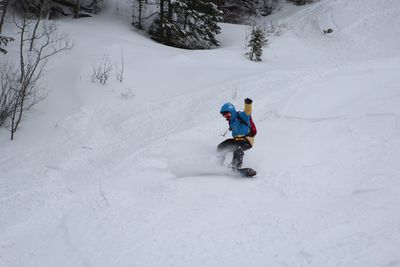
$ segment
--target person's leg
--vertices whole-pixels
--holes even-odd
[[[244,152],[252,147],[249,142],[241,140],[240,141],[236,141],[236,147],[234,151],[233,150],[233,155],[232,164],[231,162],[232,167],[236,169],[240,169],[242,166],[243,162]]]
[[[233,152],[238,147],[237,145],[237,141],[233,139],[228,139],[224,141],[217,146],[218,158],[221,165],[223,165],[227,153],[229,152]]]
[[[237,141],[233,139],[228,139],[224,141],[217,146],[217,151],[220,152],[227,151],[225,152],[233,151],[237,146]]]
[[[233,155],[232,162],[231,164],[234,169],[240,169],[242,165],[243,161],[244,154],[243,150],[241,146],[239,146],[233,151]]]

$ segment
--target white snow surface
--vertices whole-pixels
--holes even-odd
[[[203,51],[182,50],[157,44],[130,28],[129,15],[114,14],[115,4],[105,13],[94,18],[60,21],[59,29],[68,32],[74,43],[74,50],[51,61],[43,84],[49,90],[48,97],[27,113],[14,141],[9,141],[9,131],[0,129],[0,266],[141,266],[347,266],[351,267],[400,266],[400,15],[400,0],[323,0],[314,4],[301,7],[287,6],[266,20],[287,24],[285,33],[271,40],[260,63],[251,62],[244,55],[246,26],[222,24],[221,47]],[[254,147],[246,152],[244,165],[258,170],[258,176],[252,179],[229,176],[216,163],[215,148],[227,126],[218,109],[224,102],[233,102],[240,110],[245,97],[253,98],[253,116],[258,128]],[[92,66],[106,53],[115,61],[119,60],[122,50],[125,58],[125,79],[122,84],[112,78],[106,86],[91,83]],[[8,57],[16,57],[16,47],[10,46]],[[333,33],[324,36],[321,30],[332,27]]]

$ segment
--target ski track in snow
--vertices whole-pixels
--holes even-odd
[[[71,69],[71,64],[81,56],[77,52],[62,68],[73,70],[70,79],[77,73],[82,76],[75,83],[77,89],[48,95],[55,98],[61,97],[59,114],[45,114],[54,124],[41,123],[40,114],[30,113],[29,120],[37,120],[48,132],[33,131],[36,142],[29,138],[29,127],[33,126],[27,121],[14,144],[7,143],[0,153],[0,266],[361,266],[399,266],[398,248],[400,244],[399,183],[400,171],[397,167],[400,154],[399,64],[400,56],[394,48],[400,40],[392,35],[390,41],[375,40],[369,45],[362,42],[375,34],[380,35],[379,27],[394,23],[384,32],[396,31],[399,21],[395,14],[400,8],[397,1],[325,0],[298,10],[285,21],[289,24],[288,30],[265,50],[265,63],[252,68],[241,56],[230,62],[251,70],[242,72],[234,68],[235,76],[213,77],[206,66],[208,77],[184,77],[182,85],[156,95],[148,91],[154,81],[142,82],[143,90],[137,89],[138,96],[127,99],[120,99],[121,88],[99,88],[85,81],[86,66]],[[244,97],[254,98],[254,116],[258,129],[255,147],[246,153],[244,165],[255,168],[259,173],[256,179],[242,179],[225,175],[201,175],[200,170],[218,170],[214,154],[215,146],[225,138],[215,138],[224,131],[226,123],[218,114],[220,104],[231,100],[240,110]],[[201,68],[193,62],[202,57],[216,64],[212,58],[220,53],[232,57],[241,52],[237,44],[207,52],[188,53],[169,48],[162,50],[178,69]],[[160,47],[137,36],[126,41],[144,49],[155,49],[155,57],[161,56]],[[335,29],[332,35],[323,35],[320,30],[329,26]],[[119,51],[119,46],[111,42],[105,50]],[[57,85],[59,74],[54,73],[52,85]],[[6,140],[8,133],[1,131],[1,140]],[[228,31],[236,32],[234,26],[226,25]],[[92,36],[94,40],[102,35],[100,31]],[[94,92],[100,95],[94,99],[88,97]],[[192,86],[197,90],[183,90]]]

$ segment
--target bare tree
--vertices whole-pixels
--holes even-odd
[[[0,0],[0,11],[1,15],[0,22],[0,34],[2,31],[2,26],[3,26],[6,13],[8,5],[10,1],[8,0]]]
[[[18,89],[18,69],[14,65],[9,62],[1,62],[0,65],[0,127],[4,126],[7,121],[12,113],[13,108],[15,102],[17,98],[18,92],[17,87]]]
[[[18,84],[16,99],[14,102],[10,117],[11,123],[10,129],[11,133],[11,141],[14,137],[14,134],[17,130],[21,122],[24,111],[28,109],[45,97],[45,93],[40,91],[39,82],[44,73],[45,66],[52,57],[61,52],[70,50],[73,47],[71,42],[66,34],[58,34],[57,30],[57,26],[55,22],[42,23],[40,32],[37,37],[31,51],[25,51],[26,43],[31,40],[25,36],[29,34],[29,25],[32,21],[26,18],[22,18],[19,22],[15,21],[17,26],[20,30],[20,76]]]
[[[132,6],[133,8],[133,20],[132,25],[141,30],[143,29],[143,25],[142,25],[144,17],[145,16],[143,16],[148,3],[148,0],[128,0]]]
[[[76,1],[74,9],[74,18],[79,18],[80,14],[81,7],[82,3],[82,0],[76,0]]]
[[[32,7],[34,13],[35,19],[35,25],[32,34],[31,38],[29,51],[32,51],[34,43],[37,37],[37,33],[41,20],[47,11],[49,4],[49,0],[38,0],[33,2]]]

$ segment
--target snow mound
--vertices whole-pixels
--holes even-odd
[[[372,60],[378,58],[398,57],[400,54],[398,47],[400,47],[400,41],[398,37],[400,33],[400,6],[397,0],[354,0],[350,1],[342,0],[323,0],[298,11],[288,18],[283,19],[293,31],[289,31],[289,35],[293,33],[299,38],[298,42],[305,44],[300,46],[301,49],[319,54],[320,57],[335,64],[341,64],[348,62]],[[327,29],[332,29],[331,33],[323,34]],[[291,47],[296,51],[297,47]]]

